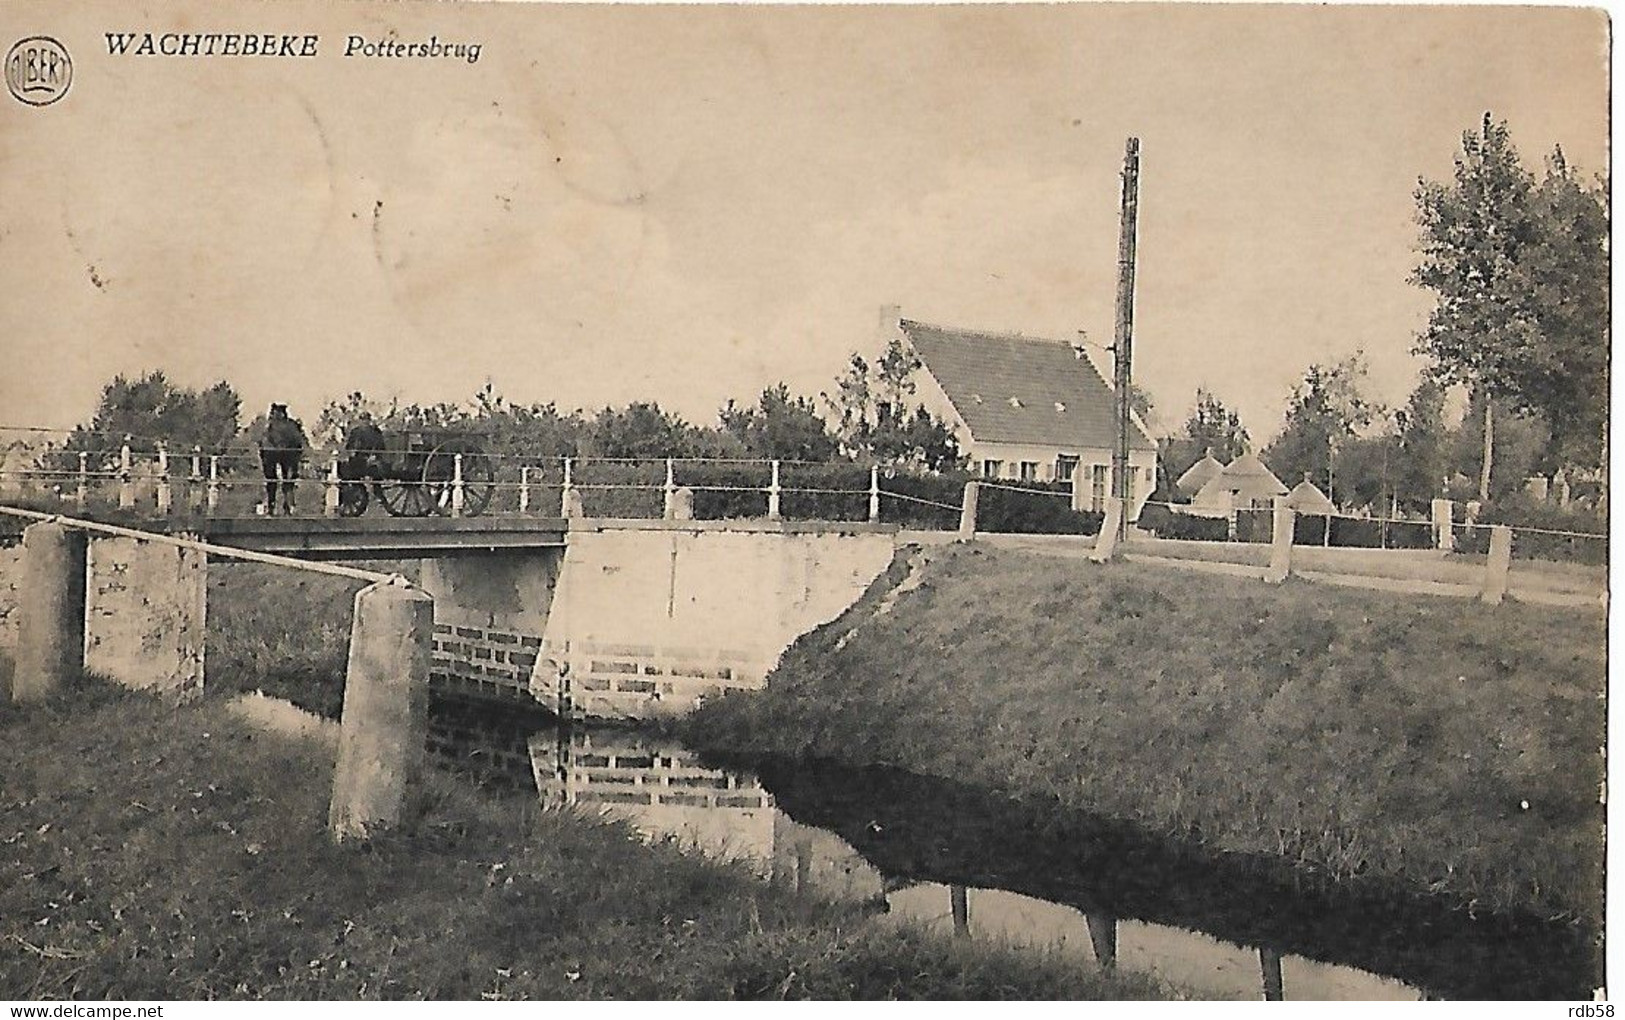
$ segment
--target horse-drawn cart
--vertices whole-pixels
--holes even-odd
[[[404,517],[447,515],[457,511],[468,517],[484,513],[495,493],[495,465],[480,434],[464,430],[419,428],[381,433],[382,442],[372,441],[376,449],[352,450],[341,468],[339,513],[352,518],[365,512],[373,496],[390,515]]]

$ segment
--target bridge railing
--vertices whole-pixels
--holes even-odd
[[[453,516],[469,512],[617,518],[691,517],[695,519],[751,518],[848,521],[886,521],[910,527],[952,529],[960,479],[852,463],[750,458],[627,458],[472,452],[438,460],[430,467],[434,497],[427,510]],[[246,443],[176,452],[159,442],[128,436],[111,446],[83,452],[49,448],[0,460],[0,499],[45,510],[106,513],[119,510],[133,520],[151,517],[232,517],[265,513],[265,483],[258,448]],[[294,502],[301,515],[337,515],[348,451],[308,449],[294,481]],[[377,451],[398,459],[400,450]]]
[[[420,509],[450,516],[474,513],[606,518],[762,519],[883,522],[914,530],[955,531],[960,525],[967,474],[838,461],[750,458],[602,457],[506,450],[470,452],[405,462],[432,475],[431,494]],[[97,435],[106,445],[84,452],[48,447],[23,458],[9,453],[0,463],[0,500],[51,510],[107,514],[118,510],[126,519],[247,516],[266,511],[265,481],[258,448],[246,441],[176,452],[154,437]],[[1100,513],[1073,511],[1071,483],[979,481],[978,531],[1095,534],[1100,526]],[[347,452],[318,446],[305,452],[293,493],[298,514],[337,516]],[[397,473],[403,464],[400,449],[375,450]]]

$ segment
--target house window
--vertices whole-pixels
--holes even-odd
[[[1097,464],[1091,466],[1092,496],[1092,509],[1097,512],[1104,511],[1109,473],[1109,466]]]
[[[1021,481],[1028,482],[1033,482],[1037,480],[1038,462],[1021,461],[1019,465],[1019,476]]]
[[[1071,481],[1079,464],[1079,457],[1067,455],[1058,455],[1055,464],[1055,480],[1060,481]]]
[[[991,459],[985,459],[982,463],[982,476],[986,479],[995,479],[999,477],[1002,470],[1002,461]]]

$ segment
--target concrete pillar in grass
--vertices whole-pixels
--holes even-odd
[[[416,784],[425,752],[434,608],[433,599],[423,591],[401,584],[374,584],[356,595],[344,696],[340,747],[330,805],[329,828],[334,840],[365,839],[375,831],[397,825]]]
[[[20,625],[10,700],[17,702],[41,701],[82,674],[85,637],[87,534],[51,521],[29,525],[23,532],[24,565],[19,604]]]
[[[1269,564],[1263,577],[1267,583],[1277,584],[1283,582],[1290,574],[1295,522],[1294,510],[1286,504],[1285,497],[1277,496],[1274,500],[1272,542]]]
[[[958,534],[959,541],[968,541],[975,538],[978,510],[980,487],[979,482],[973,480],[965,482]]]
[[[1117,961],[1118,920],[1114,915],[1096,911],[1085,914],[1087,928],[1095,958],[1101,967],[1108,970],[1115,969]]]
[[[1118,497],[1110,497],[1106,500],[1104,517],[1094,550],[1090,554],[1090,559],[1095,562],[1105,562],[1114,559],[1118,553],[1118,540],[1123,513],[1123,500]]]
[[[1267,1001],[1284,1001],[1284,986],[1281,955],[1278,950],[1260,946],[1259,953],[1263,999]]]
[[[966,937],[970,936],[968,893],[967,887],[963,885],[952,885],[950,889],[950,904],[955,936]]]
[[[1489,605],[1500,605],[1507,590],[1512,548],[1512,528],[1498,524],[1491,529],[1488,559],[1482,584],[1481,601]]]

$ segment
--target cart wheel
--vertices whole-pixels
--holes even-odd
[[[418,482],[397,482],[391,481],[378,483],[378,495],[386,510],[390,515],[398,517],[426,517],[430,511],[430,505],[424,491],[424,486]]]
[[[446,443],[432,451],[424,463],[423,484],[430,512],[441,515],[450,515],[452,511],[456,473],[456,458],[461,454],[462,464],[463,498],[462,513],[466,516],[475,516],[485,512],[495,493],[494,470],[489,457],[477,451],[470,450],[465,442]]]
[[[365,482],[358,481],[340,483],[338,510],[339,515],[345,517],[360,517],[369,506],[369,496]]]
[[[476,516],[484,513],[492,501],[496,490],[494,465],[490,457],[482,453],[464,454],[463,463],[464,489],[464,513],[468,516]]]

